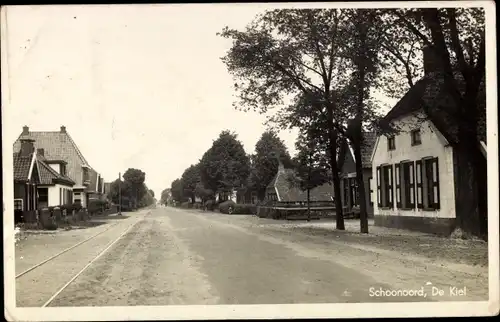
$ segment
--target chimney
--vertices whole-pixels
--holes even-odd
[[[22,135],[29,135],[29,128],[28,126],[24,126],[23,129]]]
[[[31,155],[34,151],[34,142],[36,142],[32,139],[25,138],[20,140],[21,142],[21,151],[20,149],[21,156],[26,157]]]
[[[423,49],[423,59],[424,75],[428,75],[430,73],[437,72],[441,70],[442,70],[442,64],[438,56],[432,46],[425,46]]]
[[[62,133],[66,133],[66,127],[65,126],[61,126],[60,128],[60,132]]]
[[[37,154],[43,156],[44,156],[44,149],[42,148],[38,148],[37,150]]]

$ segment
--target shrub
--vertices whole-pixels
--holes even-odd
[[[196,202],[193,204],[193,208],[196,209],[200,209],[201,207],[201,203],[200,202]]]
[[[206,201],[204,205],[205,209],[206,210],[213,211],[216,205],[216,204],[215,200],[209,200],[207,201]]]
[[[185,202],[181,203],[180,207],[186,209],[188,209],[190,205],[190,204],[189,200],[188,202]]]
[[[220,212],[226,214],[233,213],[234,210],[236,206],[236,203],[230,200],[222,202],[218,206],[218,208]]]
[[[252,204],[236,204],[233,211],[233,214],[243,214],[248,215],[257,213],[256,212],[256,206]]]

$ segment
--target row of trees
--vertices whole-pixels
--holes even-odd
[[[120,190],[121,192],[122,204],[130,204],[134,208],[138,208],[148,206],[156,203],[153,190],[149,189],[145,183],[146,174],[141,169],[129,168],[124,173],[122,178],[117,179],[111,183],[108,197],[113,203],[118,204],[120,203]]]
[[[347,141],[353,147],[355,159],[360,201],[361,232],[367,233],[366,192],[364,188],[361,155],[364,130],[377,129],[378,133],[398,132],[397,128],[380,122],[377,106],[372,94],[375,89],[383,91],[387,95],[399,99],[422,75],[422,65],[417,58],[424,47],[428,47],[435,57],[435,62],[442,70],[441,80],[444,84],[444,90],[454,103],[449,106],[439,106],[433,102],[427,102],[424,108],[441,132],[450,134],[449,128],[456,128],[456,135],[450,136],[450,143],[455,148],[459,168],[457,192],[457,223],[460,228],[476,235],[480,235],[481,217],[479,213],[478,180],[482,168],[479,161],[482,157],[476,141],[483,105],[477,103],[485,72],[484,10],[480,8],[421,8],[417,9],[286,9],[268,11],[259,15],[243,32],[225,27],[219,35],[233,41],[232,47],[222,59],[235,79],[235,89],[239,98],[235,105],[237,109],[258,111],[262,113],[275,112],[269,123],[280,128],[299,128],[302,144],[309,152],[301,157],[317,164],[326,160],[331,171],[336,203],[337,229],[345,230],[341,205],[338,154]],[[218,176],[205,170],[202,176]],[[220,188],[215,184],[211,189]]]
[[[183,173],[181,177],[173,181],[170,188],[166,189],[162,192],[162,204],[171,201],[182,202],[189,201],[193,202],[198,196],[203,202],[213,199],[217,193],[224,199],[229,197],[229,194],[236,190],[240,192],[254,191],[260,201],[264,198],[266,188],[276,173],[280,160],[288,169],[294,164],[284,143],[273,130],[265,131],[256,144],[254,154],[250,155],[246,153],[242,144],[235,133],[226,130],[221,132],[210,148],[205,152],[199,162],[188,167]]]

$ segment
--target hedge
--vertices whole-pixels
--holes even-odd
[[[256,213],[256,206],[251,204],[238,204],[232,201],[226,201],[219,204],[219,211],[222,213],[227,214],[231,213],[232,214],[237,214],[248,215]],[[231,207],[231,212],[230,210]]]

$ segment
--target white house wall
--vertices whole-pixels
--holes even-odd
[[[377,182],[373,181],[373,190],[372,199],[374,202],[374,214],[385,216],[418,216],[434,218],[455,218],[455,205],[454,184],[453,161],[453,151],[444,138],[435,128],[431,122],[418,120],[413,114],[400,119],[398,123],[401,128],[402,132],[395,137],[395,150],[389,151],[388,146],[387,137],[380,136],[373,155],[372,164],[372,174],[375,181],[377,177],[377,166],[388,164],[393,165],[402,161],[414,161],[419,160],[425,157],[438,157],[440,194],[440,210],[432,211],[428,211],[419,209],[409,210],[397,209],[394,201],[394,208],[390,209],[379,209],[377,201]],[[421,145],[412,146],[410,133],[417,125],[420,129],[421,135]],[[394,195],[395,189],[392,190]]]
[[[54,186],[49,186],[48,189],[48,206],[60,206],[62,203],[60,199],[60,190],[62,188],[64,194],[65,190],[70,190],[71,192],[72,188],[70,186],[60,185],[62,184],[57,184]],[[66,202],[70,204],[71,201]]]

